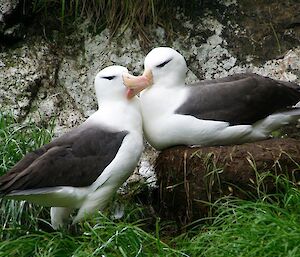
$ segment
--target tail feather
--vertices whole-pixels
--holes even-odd
[[[35,189],[21,190],[16,190],[9,193],[4,196],[4,198],[16,200],[24,200],[33,203],[48,207],[56,206],[57,207],[74,207],[78,208],[86,196],[90,191],[90,187],[82,188],[75,188],[67,186],[60,186],[56,187],[52,187]]]
[[[283,126],[291,123],[296,122],[300,119],[300,108],[292,108],[281,112],[275,113],[267,117],[266,118],[255,123],[253,126],[254,129],[261,132],[262,134],[267,135],[271,133],[273,131]]]

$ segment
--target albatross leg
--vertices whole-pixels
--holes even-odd
[[[54,229],[56,230],[63,227],[63,225],[68,218],[71,213],[73,210],[72,208],[58,207],[51,207],[50,211],[51,219],[51,224],[53,228]]]

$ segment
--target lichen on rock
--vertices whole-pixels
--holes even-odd
[[[50,53],[50,49],[45,42],[36,42],[32,45],[23,45],[22,47],[2,53],[0,53],[0,57],[2,65],[0,72],[1,72],[0,81],[1,86],[0,90],[1,100],[0,104],[1,110],[6,109],[10,110],[19,120],[25,119],[31,108],[31,104],[36,96],[46,77],[48,81],[53,80],[53,66],[55,62]]]

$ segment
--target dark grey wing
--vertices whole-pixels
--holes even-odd
[[[294,105],[300,100],[300,88],[296,83],[280,81],[250,73],[246,73],[219,79],[217,83],[210,81],[206,84],[201,82],[191,86],[189,95],[185,102],[174,112],[178,114],[191,115],[199,119],[210,120],[225,121],[230,123],[230,125],[251,124],[266,117],[272,113],[285,109]]]
[[[240,73],[236,74],[230,75],[226,77],[209,80],[202,80],[191,85],[209,85],[221,83],[230,82],[241,80],[250,77],[254,77],[258,76],[259,78],[259,75],[252,73]]]
[[[110,131],[109,129],[92,126],[83,126],[72,130],[61,137],[33,152],[28,154],[20,161],[6,174],[0,178],[0,194],[6,194],[14,190],[34,189],[38,188],[58,186],[65,186],[84,187],[92,184],[114,158],[120,147],[124,138],[129,133],[126,131]]]

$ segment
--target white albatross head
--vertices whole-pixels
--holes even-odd
[[[96,75],[94,82],[95,89],[98,102],[105,100],[111,100],[115,99],[122,100],[130,100],[134,97],[133,90],[129,89],[125,86],[125,82],[130,85],[131,79],[136,77],[128,73],[128,69],[122,66],[113,65],[115,66],[110,66],[103,69]],[[142,86],[147,82],[143,77],[139,79],[135,79],[135,85]]]
[[[149,52],[145,58],[144,65],[144,72],[142,76],[135,77],[137,82],[136,83],[132,77],[132,82],[130,85],[126,83],[124,84],[129,88],[135,90],[135,92],[140,92],[145,89],[153,86],[158,87],[170,87],[183,86],[186,76],[187,71],[187,67],[186,62],[183,56],[175,50],[169,47],[158,47],[153,49]],[[149,81],[143,84],[143,89],[138,82],[142,81],[142,79]]]
[[[179,83],[184,83],[185,77],[186,77],[187,67],[186,62],[183,56],[175,50],[171,48],[167,47],[158,47],[150,51],[145,58],[144,65],[144,75],[147,77],[151,77],[150,72],[152,75],[153,84],[158,85],[166,86],[170,86],[175,85]]]
[[[101,70],[96,76],[94,82],[95,89],[98,101],[116,99],[116,98],[120,98],[121,99],[125,97],[126,93],[126,88],[124,84],[123,83],[123,76],[124,74],[128,74],[128,69],[122,66],[110,66]]]

